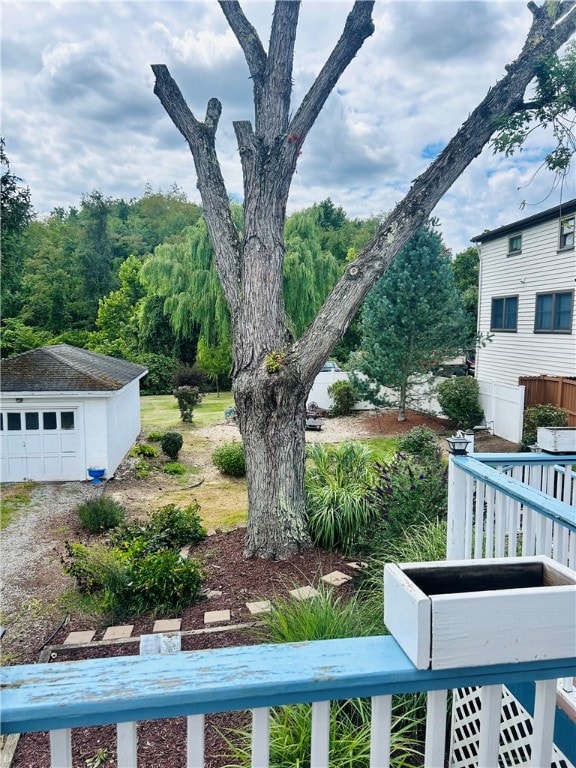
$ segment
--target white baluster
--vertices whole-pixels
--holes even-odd
[[[330,701],[324,701],[320,702],[314,702],[312,706],[312,732],[311,755],[311,768],[328,768],[329,750],[330,714]]]
[[[531,759],[530,764],[531,768],[540,768],[551,764],[553,743],[553,733],[556,702],[557,680],[536,681],[535,701],[531,747]]]
[[[187,717],[187,759],[186,768],[203,768],[205,759],[204,754],[204,737],[205,719],[203,714]]]
[[[498,768],[498,762],[500,727],[502,688],[501,684],[492,686],[484,686],[481,691],[480,732],[478,759],[478,768]]]
[[[50,742],[51,768],[72,768],[71,729],[50,730]]]
[[[371,703],[372,707],[371,722],[370,763],[370,768],[389,768],[390,762],[392,701],[392,696],[372,696]]]
[[[447,708],[447,690],[429,691],[427,698],[426,734],[425,747],[425,753],[424,768],[436,768],[445,764],[446,730]]]
[[[117,723],[117,764],[123,768],[136,768],[137,764],[137,724],[134,722]]]
[[[494,535],[495,513],[495,490],[485,485],[486,491],[486,536],[485,557],[489,558],[494,557]]]
[[[269,708],[264,707],[252,710],[252,760],[251,762],[252,768],[268,768],[269,764]]]
[[[464,559],[472,559],[472,533],[473,529],[474,495],[474,478],[470,475],[466,475],[466,481],[465,512],[465,529],[464,552]]]
[[[475,533],[474,556],[475,559],[481,559],[483,555],[484,529],[484,502],[486,490],[484,482],[478,481],[476,485],[475,514]]]
[[[495,512],[495,557],[505,557],[505,552],[506,517],[506,497],[501,493],[497,493],[496,497]]]

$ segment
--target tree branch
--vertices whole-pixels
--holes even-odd
[[[406,196],[385,219],[373,239],[348,267],[308,330],[293,346],[292,351],[299,359],[303,375],[311,380],[340,337],[342,328],[346,328],[371,288],[384,273],[394,257],[423,223],[444,194],[489,141],[494,131],[497,120],[511,113],[522,103],[526,89],[535,75],[537,66],[556,51],[576,30],[576,3],[571,0],[563,17],[555,21],[545,14],[535,15],[525,44],[519,57],[468,118],[435,161],[417,178]]]
[[[347,18],[342,35],[315,81],[303,100],[288,129],[288,133],[299,136],[302,142],[312,127],[326,100],[332,91],[341,75],[352,60],[367,38],[373,34],[374,28],[371,16],[374,0],[357,0]]]
[[[216,265],[226,299],[231,312],[235,312],[239,299],[240,273],[240,244],[237,230],[233,222],[229,201],[215,149],[215,135],[221,111],[221,103],[216,99],[212,99],[208,102],[205,123],[198,121],[189,108],[181,92],[165,65],[151,65],[156,78],[154,90],[172,121],[187,141],[193,156],[200,192],[204,209],[212,214],[205,217],[211,240],[214,245]]]
[[[278,135],[285,133],[288,124],[292,86],[293,59],[300,5],[300,0],[276,0],[271,32],[267,68],[262,102],[257,105],[256,118],[256,135],[263,136],[269,144]]]
[[[267,62],[267,56],[257,32],[247,19],[239,3],[235,0],[219,0],[219,4],[244,53],[250,72],[256,86],[264,75]]]

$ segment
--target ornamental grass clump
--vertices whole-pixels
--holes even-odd
[[[373,453],[369,447],[359,442],[347,441],[334,446],[315,442],[307,447],[308,466],[305,477],[309,534],[315,544],[328,549],[352,550],[360,535],[366,528],[373,515],[370,492],[376,479],[375,465]]]
[[[370,768],[371,721],[371,701],[367,699],[349,699],[332,702],[330,708],[330,731],[329,736],[331,768]],[[295,704],[270,709],[270,766],[277,768],[314,768],[310,762],[312,731],[312,709],[310,704]],[[425,720],[425,710],[416,695],[396,696],[391,721],[391,768],[403,768],[409,766],[422,765],[424,753],[421,734]],[[228,763],[226,768],[249,768],[252,764],[252,729],[229,729],[222,734],[228,747],[228,756],[233,762]]]
[[[273,643],[302,642],[306,641],[378,635],[384,633],[381,604],[377,612],[366,612],[365,607],[355,595],[335,595],[334,589],[321,584],[317,588],[318,593],[308,600],[296,600],[290,597],[275,598],[272,603],[270,612],[262,614],[260,618],[261,626],[257,631],[258,636],[266,642]]]
[[[116,527],[122,522],[125,516],[125,510],[118,502],[109,497],[103,495],[89,500],[88,500],[77,507],[77,513],[83,527],[91,534],[98,534]]]

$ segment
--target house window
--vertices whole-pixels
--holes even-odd
[[[567,218],[560,221],[559,248],[561,250],[574,249],[575,219],[573,216],[572,218]]]
[[[39,414],[36,412],[25,412],[25,426],[26,430],[39,430]]]
[[[573,291],[555,293],[537,294],[536,299],[535,328],[535,332],[549,332],[570,333],[572,323]]]
[[[517,325],[518,297],[516,296],[493,298],[491,308],[491,331],[516,331]]]
[[[511,255],[521,253],[522,249],[522,235],[520,234],[509,237],[508,242],[508,255]]]

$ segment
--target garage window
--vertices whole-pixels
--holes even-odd
[[[39,414],[36,412],[25,412],[25,426],[26,430],[39,430]]]
[[[53,430],[57,429],[57,425],[56,412],[43,412],[43,426],[44,430]]]
[[[61,415],[61,430],[74,430],[74,412],[72,411],[70,412],[61,412],[60,417]]]
[[[7,427],[8,431],[21,431],[21,413],[7,413]]]

